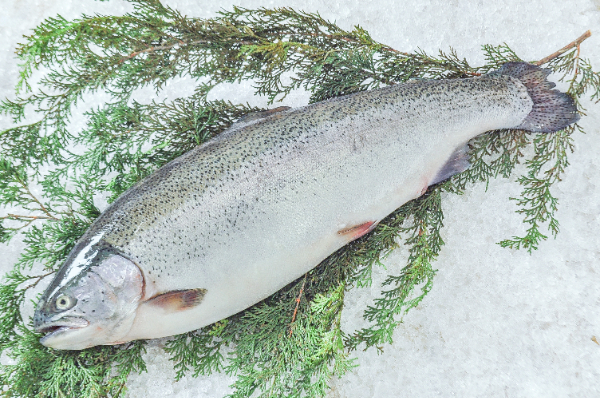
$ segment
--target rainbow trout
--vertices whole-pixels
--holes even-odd
[[[39,301],[34,317],[35,330],[45,334],[41,344],[57,349],[77,349],[173,335],[197,329],[248,308],[309,271],[337,249],[372,230],[378,222],[406,202],[418,197],[430,186],[468,168],[466,142],[485,131],[510,128],[547,133],[557,131],[579,120],[572,97],[551,88],[555,85],[546,80],[549,71],[524,63],[507,63],[499,70],[484,76],[462,79],[411,82],[337,98],[294,109],[280,109],[247,116],[218,136],[169,163],[125,192],[100,215],[78,242]]]

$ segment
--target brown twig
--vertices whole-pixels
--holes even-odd
[[[194,44],[198,42],[186,43],[182,41],[178,42],[171,45],[157,46],[153,46],[146,49],[135,52],[133,52],[127,56],[123,57],[119,62],[121,63],[125,61],[126,60],[136,57],[136,56],[144,53],[151,52],[158,50],[167,50],[172,48],[178,45],[181,45]]]
[[[19,215],[10,213],[6,216],[0,217],[0,219],[26,219],[30,220],[43,219],[51,219],[56,220],[56,217],[42,216],[23,215]]]
[[[12,214],[10,213],[6,216],[4,216],[0,217],[0,220],[8,219],[9,220],[17,220],[26,223],[17,228],[6,228],[9,230],[17,231],[26,228],[37,219],[57,219],[45,216],[27,216]]]
[[[577,76],[578,74],[579,59],[580,51],[580,46],[578,43],[577,48],[576,59],[576,63],[574,75]],[[589,30],[588,31],[589,33]]]
[[[126,384],[126,382],[124,382],[120,384],[119,390],[118,390],[116,395],[114,396],[116,397],[120,397],[121,392],[125,386]]]
[[[290,326],[289,336],[291,337],[293,329],[292,328],[293,324],[295,321],[297,314],[297,313],[301,299],[304,289],[306,283],[307,277],[308,274],[306,274],[305,273],[303,282],[298,296],[296,299],[296,305],[293,314],[292,320]]]
[[[579,55],[579,47],[582,42],[591,36],[591,31],[589,30],[582,35],[574,41],[552,54],[534,63],[534,65],[540,66],[546,63],[568,51],[574,47],[577,47],[577,58]]]
[[[203,43],[211,43],[207,40],[195,40],[197,41],[188,42],[180,41],[176,43],[170,45],[158,46],[153,46],[146,49],[134,52],[126,56],[122,57],[119,63],[125,62],[125,61],[144,53],[147,53],[159,50],[168,50],[178,45],[182,46],[186,46],[198,44]],[[245,41],[233,42],[236,44],[256,44],[255,42]]]
[[[52,271],[45,274],[34,277],[31,277],[31,279],[36,278],[38,279],[33,283],[25,287],[24,290],[27,290],[34,287],[42,280],[46,277],[55,273],[57,271]]]
[[[60,220],[58,218],[54,217],[42,203],[33,195],[28,186],[27,183],[19,178],[18,177],[18,181],[25,190],[26,190],[28,195],[40,206],[40,210],[46,214],[48,219],[56,220]],[[42,217],[37,217],[40,218]]]

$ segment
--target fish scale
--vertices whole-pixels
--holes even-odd
[[[467,168],[465,144],[470,139],[489,130],[518,127],[527,122],[530,130],[545,131],[548,120],[554,132],[578,119],[571,97],[552,89],[545,77],[548,73],[536,67],[510,63],[498,72],[474,78],[433,81],[421,80],[341,97],[295,109],[274,110],[244,118],[222,134],[178,158],[128,190],[102,213],[80,240],[40,302],[34,321],[38,330],[51,332],[41,341],[46,345],[69,349],[172,335],[196,329],[234,314],[263,299],[310,270],[340,247],[372,230],[379,221],[406,202],[421,195],[427,187]],[[100,320],[86,318],[88,322],[102,325],[102,337],[91,334],[78,324],[70,325],[65,319],[78,315],[78,303],[66,311],[51,311],[60,294],[62,304],[85,273],[120,274],[126,267],[130,287],[114,286],[118,291],[139,289],[133,313],[130,304],[117,302],[113,318]],[[548,103],[558,106],[548,114]]]

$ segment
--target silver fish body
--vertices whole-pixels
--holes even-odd
[[[167,336],[193,330],[227,317],[260,301],[316,266],[319,262],[350,241],[370,231],[383,218],[408,201],[421,195],[428,186],[467,167],[466,159],[454,163],[452,158],[466,156],[461,150],[468,140],[486,131],[507,128],[523,128],[535,131],[556,131],[577,120],[576,108],[570,97],[551,89],[543,70],[526,64],[509,64],[496,73],[475,78],[416,82],[355,94],[239,122],[214,139],[172,161],[119,197],[88,229],[40,300],[34,319],[36,330],[49,333],[41,342],[58,349],[80,349],[95,345]],[[111,312],[102,319],[79,308],[85,303],[105,303],[100,289],[114,301]]]

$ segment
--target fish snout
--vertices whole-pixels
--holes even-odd
[[[42,333],[42,329],[46,327],[46,321],[48,318],[47,314],[46,314],[38,308],[35,311],[33,319],[33,327],[36,332],[41,333]]]
[[[48,310],[47,305],[44,301],[40,301],[38,304],[33,317],[33,327],[36,332],[40,333],[44,333],[44,331],[52,321],[53,319],[56,320],[56,314]]]

